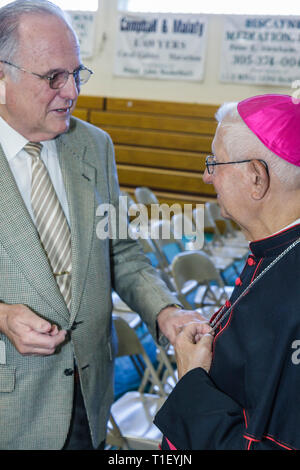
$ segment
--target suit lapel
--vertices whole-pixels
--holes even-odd
[[[61,316],[67,321],[69,314],[63,299],[58,288],[46,255],[41,245],[37,231],[28,212],[2,149],[0,145],[0,183],[1,187],[0,210],[0,241],[8,254],[16,264],[28,281],[41,297]]]
[[[57,139],[57,147],[69,208],[71,232],[72,254],[72,301],[70,321],[70,325],[72,324],[80,306],[80,302],[84,287],[86,277],[93,237],[95,233],[95,197],[94,193],[96,173],[95,167],[83,160],[88,150],[88,144],[85,146],[81,141],[79,145],[66,134]]]

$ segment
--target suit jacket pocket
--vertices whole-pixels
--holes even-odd
[[[13,391],[15,387],[15,382],[16,368],[11,366],[6,366],[0,365],[0,393],[8,393]]]

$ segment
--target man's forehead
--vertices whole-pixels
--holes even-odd
[[[221,126],[221,124],[218,124],[214,138],[212,144],[212,151],[215,155],[216,147],[220,147],[219,146],[222,140],[223,130]]]
[[[40,63],[43,68],[50,69],[62,66],[61,62],[65,59],[66,61],[70,58],[79,57],[79,46],[74,34],[68,27],[63,20],[53,15],[29,14],[31,15],[23,15],[20,20],[18,32],[19,32],[19,48],[18,52],[21,58],[23,63],[28,60],[32,62]],[[56,59],[58,62],[56,65]]]
[[[76,41],[74,34],[62,19],[53,15],[47,13],[43,15],[34,13],[36,14],[28,14],[21,16],[18,29],[20,40],[20,45],[24,44],[24,48],[27,48],[25,44],[31,43],[41,48],[54,44],[61,43],[62,40],[71,42]]]

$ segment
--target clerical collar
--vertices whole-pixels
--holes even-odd
[[[258,240],[250,242],[249,246],[251,251],[255,257],[270,257],[277,256],[289,245],[298,238],[300,237],[300,222],[298,218],[297,220],[288,226],[279,231],[272,235],[263,239]]]

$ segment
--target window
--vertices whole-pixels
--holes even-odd
[[[79,0],[52,0],[52,2],[56,4],[64,10],[69,11],[73,10],[78,11],[97,11],[98,9],[98,0],[83,0],[85,1]],[[0,7],[1,7],[11,2],[11,0],[7,1],[0,0]]]
[[[282,2],[273,2],[269,0],[251,0],[251,2],[247,2],[239,0],[228,0],[220,2],[220,0],[210,0],[206,2],[203,1],[187,0],[119,0],[118,6],[119,10],[127,11],[146,12],[159,12],[186,13],[219,14],[274,15],[300,15],[300,3],[293,0],[285,0]]]
[[[64,10],[71,11],[71,10],[82,11],[97,11],[98,9],[98,0],[83,0],[85,1],[79,0],[52,0],[53,2],[59,6]]]

